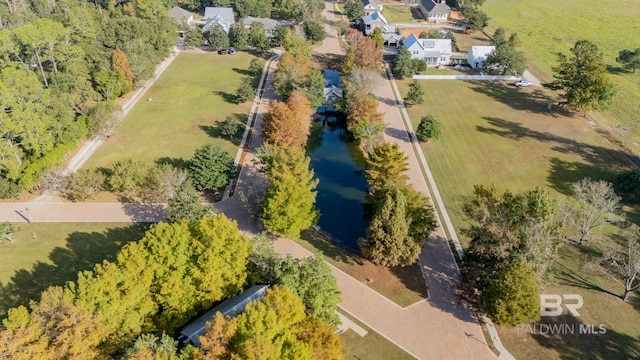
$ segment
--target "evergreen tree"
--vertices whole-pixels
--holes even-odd
[[[409,86],[409,90],[404,100],[404,104],[411,105],[420,104],[424,103],[424,91],[420,84],[417,80],[413,80],[413,81]]]
[[[405,184],[408,178],[405,173],[408,169],[407,157],[400,151],[397,144],[384,143],[375,147],[367,160],[367,166],[366,173],[367,181],[374,190],[393,185],[401,186]]]
[[[426,142],[432,139],[438,139],[441,135],[441,126],[439,122],[431,115],[427,115],[422,118],[416,130],[416,135],[419,141]]]
[[[266,164],[266,172],[271,184],[266,194],[260,218],[266,229],[271,232],[297,238],[301,231],[310,227],[315,224],[319,216],[319,212],[315,207],[317,179],[314,179],[314,173],[309,168],[310,159],[305,155],[303,150],[286,147],[275,147],[273,153],[269,159],[262,159]]]
[[[410,77],[413,73],[411,63],[411,55],[408,49],[403,45],[401,45],[392,63],[391,70],[394,76],[399,79],[403,79],[405,77]]]
[[[176,188],[175,196],[168,200],[167,217],[168,221],[173,223],[180,222],[183,220],[196,221],[211,213],[211,209],[209,206],[201,204],[201,200],[192,185],[188,182]]]
[[[633,74],[637,70],[635,69],[640,68],[640,48],[636,48],[635,50],[624,50],[620,51],[618,57],[616,58],[616,62],[623,64],[624,68],[628,70],[632,70]]]
[[[539,291],[535,278],[535,273],[532,267],[522,261],[512,265],[502,268],[495,277],[488,278],[488,285],[481,298],[482,307],[497,325],[514,326],[532,321],[536,321],[540,318]]]
[[[255,95],[255,90],[253,84],[253,79],[247,77],[243,77],[241,82],[236,94],[236,98],[238,103],[243,103],[247,101],[252,99]]]
[[[232,45],[241,50],[246,48],[248,36],[246,35],[246,31],[239,33],[235,31],[240,31],[233,26],[232,25],[231,31],[231,35],[228,35],[220,25],[215,24],[205,32],[203,36],[207,41],[212,48],[217,49],[228,47],[230,44],[230,36],[232,37],[231,44]],[[244,27],[241,28],[244,30]],[[241,42],[244,40],[244,43]]]
[[[249,44],[249,30],[245,28],[243,24],[239,23],[231,25],[229,32],[228,38],[231,46],[235,47],[237,49],[242,50],[246,49]]]
[[[228,184],[231,177],[231,173],[233,169],[233,160],[227,151],[213,145],[205,145],[195,151],[193,158],[190,161],[190,176],[193,182],[195,189],[199,191],[208,190],[216,190]]]
[[[384,199],[374,214],[367,230],[367,235],[366,239],[359,239],[358,244],[363,256],[378,264],[389,267],[410,265],[416,261],[422,249],[423,240],[415,240],[409,234],[409,225],[407,221],[406,206],[406,199],[400,190],[394,186],[385,191]]]

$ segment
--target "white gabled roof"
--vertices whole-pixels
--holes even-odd
[[[495,46],[472,46],[469,51],[469,55],[473,56],[473,58],[484,57],[488,56],[491,52],[495,51]]]

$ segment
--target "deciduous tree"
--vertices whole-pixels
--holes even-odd
[[[106,178],[104,174],[94,169],[82,169],[69,175],[66,179],[64,185],[64,195],[69,199],[75,201],[82,201],[93,198],[95,194],[104,189]]]
[[[615,94],[615,88],[611,82],[604,63],[602,55],[595,44],[587,40],[578,40],[571,50],[572,54],[570,58],[563,54],[558,54],[558,66],[553,68],[555,80],[546,85],[555,90],[563,90],[562,95],[570,105],[582,110],[586,110],[597,109],[609,103]]]
[[[129,63],[125,53],[117,47],[113,53],[111,59],[111,70],[124,80],[126,84],[126,87],[123,92],[124,93],[130,92],[133,87],[133,74],[129,65]]]
[[[368,152],[372,151],[374,147],[374,142],[379,136],[383,134],[386,129],[386,122],[375,120],[365,120],[357,121],[352,125],[350,130],[353,134],[354,138],[359,140],[365,142],[365,150]]]
[[[294,291],[304,304],[309,315],[320,319],[330,325],[337,325],[341,322],[336,314],[337,304],[341,302],[341,293],[338,287],[337,282],[330,269],[322,259],[314,256],[309,258],[297,259],[290,257],[278,264],[275,269],[276,283],[283,285]]]
[[[219,24],[215,24],[202,34],[212,48],[217,49],[228,47],[230,44],[241,50],[245,49],[248,43],[249,34],[248,33],[243,26],[241,28],[235,24],[231,27],[229,36]]]
[[[637,70],[635,69],[640,68],[640,48],[636,48],[635,50],[624,50],[620,51],[618,57],[616,58],[616,62],[623,64],[624,68],[628,70],[632,70],[633,74]]]
[[[310,227],[315,224],[319,216],[319,212],[315,207],[317,179],[314,179],[314,173],[309,168],[310,159],[304,153],[302,149],[296,149],[288,147],[274,147],[271,155],[262,159],[266,167],[266,172],[271,184],[266,194],[260,218],[266,229],[271,232],[297,238],[301,231]]]
[[[565,203],[565,220],[567,224],[575,233],[575,239],[581,244],[588,241],[593,231],[598,228],[606,224],[620,219],[620,197],[615,194],[612,184],[604,181],[594,181],[589,178],[585,178],[571,185],[573,196],[572,201]]]
[[[623,251],[618,251],[611,247],[607,248],[606,256],[604,260],[604,264],[616,281],[621,282],[624,286],[624,292],[621,298],[626,302],[631,292],[632,292],[640,287],[640,228],[633,223],[622,232],[625,244]]]
[[[362,1],[358,0],[346,0],[343,7],[346,15],[349,21],[353,22],[365,16],[365,13]]]
[[[303,149],[306,145],[308,136],[310,131],[312,110],[310,102],[302,91],[296,90],[291,95],[285,104],[278,101],[273,101],[268,112],[264,118],[264,130],[263,134],[265,141],[271,144],[286,146],[298,149]]]

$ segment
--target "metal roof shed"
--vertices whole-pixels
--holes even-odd
[[[197,319],[187,325],[181,330],[181,334],[197,347],[202,346],[198,338],[206,332],[206,323],[211,321],[215,318],[215,314],[219,312],[226,316],[234,317],[237,314],[243,311],[248,304],[253,301],[262,299],[269,286],[267,285],[254,285],[240,294],[229,299],[208,311]]]

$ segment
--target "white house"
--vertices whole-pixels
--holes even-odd
[[[450,39],[420,39],[415,36],[415,34],[411,34],[410,36],[403,40],[403,45],[409,50],[412,59],[420,59],[425,61],[428,67],[435,67],[441,65],[446,65],[450,64],[452,49],[452,44]]]
[[[206,7],[205,10],[203,20],[205,24],[203,27],[203,32],[209,29],[215,25],[220,25],[227,34],[230,28],[235,22],[234,12],[232,8],[218,7]]]
[[[366,16],[362,17],[360,22],[362,30],[367,36],[373,33],[376,28],[383,28],[388,25],[386,18],[379,12],[374,12]]]
[[[440,23],[448,21],[451,15],[451,8],[447,5],[445,0],[422,0],[418,6],[426,21]]]
[[[488,56],[495,51],[495,46],[472,46],[469,51],[467,61],[469,65],[473,68],[483,68]]]
[[[371,14],[371,13],[378,12],[382,13],[383,9],[383,5],[376,0],[362,0],[363,2],[364,9],[365,13],[365,16],[367,16]]]

